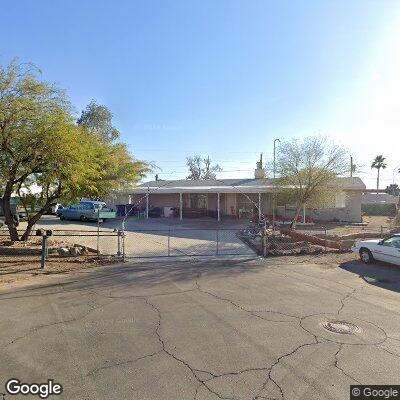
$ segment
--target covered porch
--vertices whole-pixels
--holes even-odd
[[[141,194],[133,194],[129,196],[129,203],[135,205],[146,219],[151,218],[154,214],[154,210],[157,210],[157,216],[177,218],[181,220],[185,218],[212,218],[219,221],[223,218],[247,219],[256,216],[260,217],[264,214],[270,214],[272,211],[272,197],[271,193],[242,193],[220,192],[194,192],[182,191],[178,193],[153,193],[151,191]]]

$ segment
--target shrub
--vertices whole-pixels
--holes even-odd
[[[365,215],[370,216],[387,216],[392,217],[396,215],[396,205],[394,204],[363,204],[362,207],[362,211]]]
[[[393,221],[393,226],[396,227],[400,227],[400,211],[399,211]]]

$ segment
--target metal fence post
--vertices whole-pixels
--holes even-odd
[[[121,230],[118,229],[117,232],[117,244],[118,248],[117,252],[117,256],[120,257],[122,253],[121,252]]]
[[[263,257],[266,257],[267,255],[267,239],[266,228],[262,230],[262,253]]]
[[[45,264],[47,257],[47,239],[48,239],[47,235],[43,235],[42,238],[42,243],[41,260],[41,268],[45,268]]]
[[[219,255],[219,231],[217,228],[216,233],[216,255]]]
[[[126,261],[125,246],[125,233],[126,232],[122,231],[122,258],[124,263]]]
[[[167,252],[168,250],[168,258],[170,255],[170,228],[169,226],[168,233],[168,241],[167,243],[168,247]]]
[[[382,240],[383,236],[383,227],[381,224],[380,231],[380,237]]]
[[[100,227],[100,217],[99,219],[100,212],[100,208],[98,208],[97,211],[97,255],[98,257],[100,253],[99,249],[100,243],[99,244],[100,238],[99,240],[100,235],[100,231],[99,233]]]

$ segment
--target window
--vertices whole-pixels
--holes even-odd
[[[345,193],[341,192],[335,194],[335,208],[344,208],[346,205],[346,197]]]
[[[193,194],[189,194],[189,207],[195,209],[207,209],[207,195],[203,194],[195,194],[191,193]]]

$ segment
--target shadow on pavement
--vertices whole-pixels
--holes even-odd
[[[400,267],[382,262],[375,262],[372,264],[365,264],[360,261],[351,261],[340,264],[339,268],[343,269],[349,272],[359,275],[366,283],[396,292],[400,292]]]
[[[266,268],[265,263],[254,262],[254,257],[237,260],[201,260],[179,261],[175,260],[158,262],[153,260],[148,262],[139,262],[131,264],[106,267],[74,274],[71,278],[66,277],[60,282],[52,284],[40,284],[0,293],[0,300],[6,298],[20,298],[33,296],[32,291],[38,290],[37,295],[44,295],[43,291],[50,293],[76,291],[83,289],[100,290],[116,290],[120,288],[139,287],[143,289],[151,289],[161,284],[174,282],[178,283],[193,282],[199,275],[203,276],[230,277],[246,272],[255,272]],[[136,292],[132,290],[132,296]],[[53,292],[52,289],[59,289]]]

